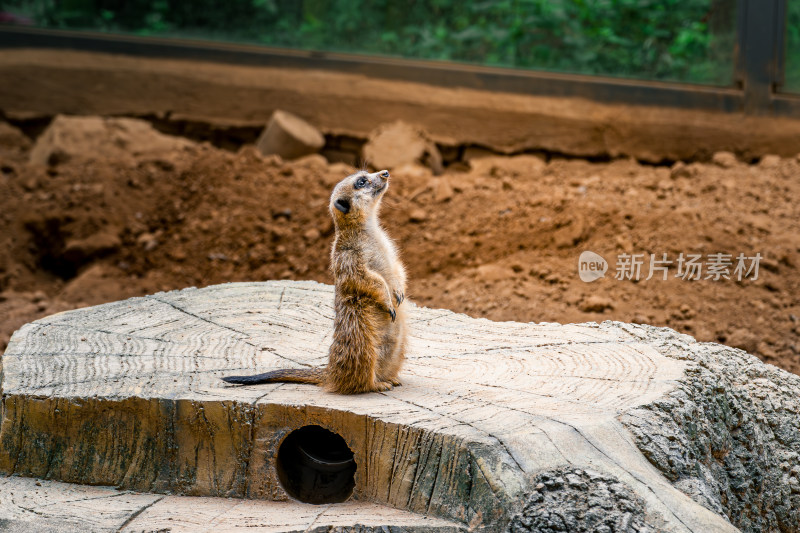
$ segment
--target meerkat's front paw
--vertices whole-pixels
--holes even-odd
[[[396,312],[395,307],[393,303],[393,300],[390,296],[388,299],[378,303],[378,308],[386,312],[390,315],[392,322],[394,322],[396,318]]]
[[[391,378],[389,380],[393,386],[402,386],[402,385],[401,381],[397,378]]]
[[[405,297],[403,292],[401,291],[394,291],[394,296],[397,303],[397,305],[399,305],[404,301]]]
[[[393,323],[396,318],[396,312],[394,303],[394,299],[395,295],[387,283],[385,287],[386,292],[385,295],[385,299],[380,304],[386,311],[390,316]]]
[[[375,383],[375,387],[372,391],[378,392],[382,392],[392,390],[393,386],[392,382],[386,381],[379,381]]]

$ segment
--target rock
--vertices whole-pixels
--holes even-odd
[[[426,180],[432,177],[432,172],[429,168],[417,163],[409,163],[397,167],[392,173],[392,177],[397,177]]]
[[[586,230],[586,224],[583,216],[576,212],[567,222],[559,227],[553,234],[553,239],[554,243],[557,248],[569,248],[574,246],[584,238]]]
[[[290,160],[318,152],[325,146],[325,139],[321,132],[303,119],[283,110],[275,110],[268,124],[257,141],[256,146],[263,155],[271,155],[275,154],[286,160]]]
[[[759,162],[759,166],[766,169],[771,169],[779,167],[781,163],[781,159],[779,155],[769,154],[762,157]]]
[[[672,182],[668,180],[661,180],[656,184],[656,188],[661,192],[664,192],[673,190],[674,186]]]
[[[321,237],[321,233],[318,229],[314,228],[311,228],[304,233],[304,238],[309,241],[312,242],[317,240]]]
[[[391,176],[392,181],[397,182],[402,182],[404,186],[404,195],[412,202],[421,195],[431,190],[433,182],[434,183],[432,170],[420,164],[416,164],[403,165],[392,171]]]
[[[47,299],[47,296],[43,291],[39,290],[34,292],[30,300],[36,303],[43,301]]]
[[[778,355],[771,345],[765,342],[759,342],[756,349],[753,353],[756,353],[762,356],[765,361],[773,361],[777,359]]]
[[[356,170],[352,167],[341,163],[333,163],[328,169],[320,174],[320,179],[325,185],[331,189],[348,175],[352,174]],[[337,168],[335,169],[334,164]]]
[[[85,262],[93,258],[108,254],[118,249],[122,244],[118,231],[114,229],[106,229],[82,239],[74,239],[66,241],[63,254],[64,259],[71,263],[78,264]]]
[[[278,155],[265,156],[258,150],[256,146],[249,144],[242,145],[237,152],[237,158],[242,161],[253,164],[262,164],[266,162],[271,166],[278,162],[278,164],[274,166],[280,166],[282,159]]]
[[[453,196],[454,192],[447,177],[441,177],[436,180],[433,187],[434,195],[434,201],[438,203],[442,203],[450,200]]]
[[[684,319],[691,319],[695,317],[696,313],[692,307],[684,303],[679,308],[681,315]]]
[[[736,157],[733,153],[725,151],[721,151],[713,154],[712,158],[712,162],[716,165],[723,168],[731,168],[737,165],[738,161]]]
[[[291,166],[314,170],[321,172],[328,168],[328,161],[320,154],[310,154],[301,157],[291,162]]]
[[[33,192],[39,188],[39,183],[38,179],[34,176],[33,176],[23,181],[21,185],[24,189],[29,192]]]
[[[420,208],[414,208],[409,215],[409,219],[411,222],[418,223],[425,222],[428,218],[428,213],[424,209]]]
[[[733,330],[727,337],[725,343],[730,346],[741,349],[750,353],[755,353],[759,343],[759,338],[748,330],[741,328]]]
[[[273,240],[278,241],[290,238],[292,235],[291,229],[281,226],[275,226],[270,228],[270,235]]]
[[[169,250],[168,254],[170,258],[177,262],[181,262],[185,261],[188,257],[186,250],[176,247]]]
[[[691,177],[691,173],[688,166],[682,161],[676,161],[670,169],[670,178],[674,179],[686,177]]]
[[[0,154],[4,152],[18,153],[28,149],[31,145],[31,141],[21,130],[6,122],[0,122]]]
[[[579,304],[579,309],[584,312],[590,312],[603,313],[605,310],[614,308],[612,301],[610,299],[597,295],[590,295]]]
[[[107,288],[110,267],[99,262],[87,266],[74,278],[69,281],[64,287],[59,294],[59,299],[75,302],[98,302],[107,301]]]
[[[166,135],[157,131],[146,121],[127,118],[108,118],[92,116],[78,117],[59,115],[37,139],[30,153],[30,162],[36,164],[48,164],[55,165],[75,157],[90,159],[111,159],[131,163],[141,158],[171,157],[173,152],[196,147],[195,143],[183,138]]]
[[[293,212],[289,207],[284,209],[278,210],[272,212],[272,217],[277,220],[282,218],[287,220],[291,219]]]
[[[158,246],[158,235],[147,232],[143,233],[137,237],[137,244],[142,247],[146,251],[151,251]]]
[[[503,266],[495,264],[487,264],[479,266],[476,270],[476,279],[479,281],[490,282],[501,281],[513,278],[514,276],[514,270],[510,267]]]
[[[392,169],[410,164],[422,164],[429,167],[436,174],[440,174],[443,170],[442,158],[436,145],[424,130],[401,121],[381,125],[369,134],[367,143],[363,146],[363,156],[368,163],[375,168],[382,169]]]

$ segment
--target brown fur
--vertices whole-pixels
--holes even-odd
[[[333,341],[329,351],[329,364],[323,369],[291,369],[277,370],[255,376],[237,376],[222,378],[227,382],[245,384],[273,382],[294,382],[320,384],[330,391],[345,394],[388,390],[401,383],[397,377],[405,357],[406,330],[404,298],[406,275],[394,245],[380,226],[377,215],[382,197],[388,187],[389,172],[383,171],[370,174],[362,171],[345,178],[335,187],[331,197],[330,210],[335,224],[336,234],[331,253],[331,270],[335,280],[335,312]]]

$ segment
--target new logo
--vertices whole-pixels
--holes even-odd
[[[581,280],[588,283],[604,277],[608,267],[607,261],[600,255],[591,251],[583,251],[579,257],[578,272]]]

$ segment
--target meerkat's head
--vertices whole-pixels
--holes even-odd
[[[369,173],[365,171],[360,171],[347,177],[336,185],[332,194],[329,208],[335,221],[340,222],[364,220],[372,214],[376,213],[383,195],[388,188],[390,175],[387,169],[373,173]]]

